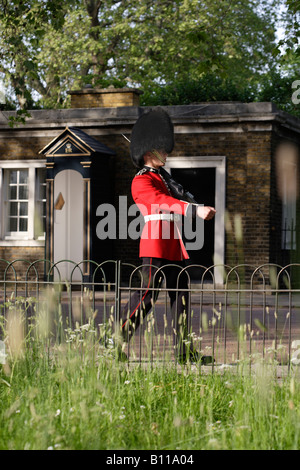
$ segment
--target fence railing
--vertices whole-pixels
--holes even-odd
[[[188,342],[192,341],[195,348],[201,355],[214,357],[210,368],[234,366],[246,360],[250,365],[256,357],[290,368],[300,363],[300,263],[284,266],[266,264],[260,266],[240,265],[232,267],[223,265],[207,267],[198,265],[188,266],[180,271],[178,277],[187,276],[186,292],[188,299]],[[142,300],[144,289],[142,285],[142,267],[114,260],[110,260],[100,263],[85,260],[80,263],[64,260],[54,263],[43,259],[32,262],[18,259],[13,261],[0,260],[0,314],[5,320],[14,306],[24,314],[28,323],[41,312],[47,312],[47,326],[50,330],[53,341],[64,342],[68,332],[80,325],[86,325],[92,322],[98,333],[100,339],[114,336],[118,329],[120,314],[133,292],[139,291]],[[176,346],[175,319],[171,316],[169,304],[170,290],[163,281],[159,287],[149,287],[155,294],[156,300],[146,318],[142,319],[140,326],[124,349],[129,361],[142,363],[146,361],[174,361]],[[216,269],[221,276],[223,283],[216,283]],[[87,264],[90,275],[86,276]]]

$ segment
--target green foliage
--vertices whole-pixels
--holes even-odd
[[[257,100],[262,101],[269,101],[275,103],[278,108],[295,116],[300,118],[300,104],[295,104],[292,99],[292,95],[294,91],[293,84],[295,80],[295,76],[282,76],[278,73],[274,73],[263,77],[260,85],[261,88],[257,95]]]
[[[249,102],[257,101],[266,102],[273,102],[278,108],[295,116],[300,118],[300,105],[292,102],[292,95],[294,91],[293,84],[295,80],[295,76],[283,76],[278,72],[273,72],[262,76],[258,83],[250,84],[251,83],[240,84],[230,79],[224,79],[214,74],[208,74],[204,75],[198,80],[176,81],[167,85],[161,86],[156,85],[145,91],[141,98],[141,104],[146,106],[169,105],[184,105],[208,102],[224,102],[228,101]]]
[[[43,107],[64,107],[68,105],[68,90],[80,87],[86,83],[104,86],[116,83],[139,86],[147,91],[158,84],[187,81],[196,81],[204,75],[218,71],[218,76],[240,83],[240,88],[248,81],[252,81],[272,61],[272,51],[275,46],[275,25],[277,0],[267,1],[225,0],[221,2],[192,0],[151,2],[133,0],[99,2],[95,0],[68,0],[62,4],[58,1],[46,2],[31,0],[26,2],[11,2],[10,7],[3,0],[0,21],[5,34],[2,45],[4,54],[0,69],[16,93],[20,106],[28,109],[33,103],[34,92],[40,95],[39,105]]]
[[[223,79],[214,74],[206,74],[197,80],[175,81],[174,83],[164,86],[155,86],[141,96],[142,105],[152,106],[159,105],[173,105],[188,104],[211,101],[234,101],[249,102],[255,99],[255,89],[249,85],[240,87],[232,79]]]
[[[79,341],[74,340],[70,346],[58,346],[49,354],[46,348],[35,340],[28,343],[26,354],[10,363],[10,372],[0,370],[0,416],[2,425],[0,431],[0,450],[11,450],[112,450],[116,449],[139,450],[298,450],[300,445],[299,434],[300,391],[299,381],[292,376],[277,382],[269,365],[259,365],[251,377],[245,369],[240,373],[228,372],[207,375],[191,369],[178,371],[175,367],[157,364],[143,368],[136,366],[130,369],[104,354],[94,345],[94,351],[89,345],[89,339]]]
[[[11,297],[2,307],[0,317],[0,331],[6,345],[6,363],[0,366],[0,450],[112,450],[116,449],[139,450],[298,450],[300,445],[300,388],[299,375],[295,369],[290,370],[286,378],[276,379],[276,364],[258,355],[252,355],[251,375],[248,360],[239,360],[239,367],[205,372],[202,368],[189,365],[179,368],[173,362],[127,363],[118,362],[111,351],[101,346],[91,313],[87,324],[66,325],[57,309],[57,297],[51,289],[41,296],[37,305],[35,298]],[[54,337],[52,327],[57,331]]]
[[[8,122],[10,127],[14,127],[16,125],[20,124],[24,124],[26,121],[26,117],[30,117],[31,116],[29,112],[26,110],[17,110],[16,115],[13,115],[9,116],[9,118]]]
[[[65,9],[58,0],[51,1],[49,0],[42,1],[38,0],[0,0],[0,29],[1,33],[0,38],[1,57],[0,64],[0,75],[9,91],[7,98],[9,104],[2,104],[1,109],[12,108],[12,104],[18,107],[20,112],[13,118],[10,119],[10,124],[22,122],[24,117],[22,110],[34,107],[34,101],[33,94],[36,89],[35,84],[39,82],[39,64],[37,60],[37,53],[40,47],[40,43],[50,26],[55,31],[62,28],[64,20]]]
[[[286,10],[284,16],[284,23],[285,33],[284,37],[280,40],[275,51],[275,55],[281,55],[281,59],[283,64],[287,64],[293,67],[296,65],[294,61],[298,62],[298,66],[297,71],[299,72],[300,44],[300,4],[298,0],[285,0],[285,4]]]
[[[149,2],[145,0],[123,1],[69,0],[65,2],[34,0],[10,1],[0,0],[1,53],[0,71],[8,90],[8,103],[0,109],[8,109],[14,106],[21,109],[68,107],[70,98],[67,92],[90,84],[94,87],[114,87],[134,86],[143,89],[142,104],[186,104],[205,101],[274,101],[279,108],[299,116],[299,106],[292,103],[291,85],[297,78],[300,64],[299,49],[299,2],[295,0],[240,0],[216,2],[212,0],[193,0]],[[280,19],[285,29],[285,36],[278,44],[275,39],[275,29]],[[283,3],[287,6],[284,14],[279,13]]]

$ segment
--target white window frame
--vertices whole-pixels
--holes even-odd
[[[46,160],[14,160],[12,161],[6,160],[4,161],[0,161],[0,238],[0,246],[44,246],[45,242],[45,236],[37,236],[35,233],[35,226],[34,221],[37,208],[37,169],[45,167]],[[7,206],[5,202],[7,199],[7,184],[4,178],[4,172],[8,170],[17,170],[20,169],[28,169],[28,223],[27,232],[13,232],[9,233],[6,229],[7,225]]]
[[[43,226],[43,223],[42,218],[43,218],[42,214],[42,210],[43,202],[47,200],[45,199],[40,199],[39,196],[39,187],[41,183],[37,170],[41,168],[46,170],[46,167],[39,167],[34,169],[36,170],[35,183],[36,192],[35,199],[35,216],[36,218],[36,214],[40,220]],[[36,232],[36,226],[35,228],[35,237],[37,240],[41,240],[45,241],[45,231],[43,234],[37,233]],[[45,186],[46,184],[46,178],[45,180]]]

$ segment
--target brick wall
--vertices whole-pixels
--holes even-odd
[[[244,262],[254,264],[268,262],[269,251],[270,193],[271,182],[270,178],[271,160],[270,148],[271,144],[271,133],[260,134],[256,133],[250,134],[230,133],[232,134],[207,133],[209,134],[175,134],[175,146],[171,156],[184,156],[188,157],[225,155],[227,160],[226,189],[226,207],[233,226],[235,214],[240,214],[243,224],[243,250],[241,251],[231,233],[227,233],[226,237],[227,241],[226,257],[225,262],[231,265]],[[116,173],[115,194],[128,194],[128,200],[132,201],[130,193],[131,180],[136,172],[125,149],[116,159]],[[116,241],[115,246],[116,253],[120,259],[129,255],[137,257],[138,242],[126,241],[126,253],[124,253],[124,241]]]
[[[44,262],[35,263],[37,260],[44,260],[44,247],[0,247],[0,283],[4,278],[4,272],[8,265],[3,260],[10,262],[13,262],[7,271],[5,280],[25,280],[36,279],[37,275],[40,281],[43,281],[44,269]],[[28,270],[28,269],[33,262],[35,264]]]
[[[225,263],[231,265],[242,263],[258,266],[265,263],[283,261],[281,250],[281,203],[277,195],[274,155],[276,147],[283,139],[274,132],[254,132],[240,133],[175,134],[175,146],[171,156],[184,156],[188,157],[226,155],[226,208],[229,218],[232,232],[229,228],[226,232],[226,246]],[[115,195],[127,195],[129,203],[133,203],[130,192],[131,182],[135,172],[125,145],[119,140],[115,171]],[[116,240],[115,245],[115,253],[117,258],[134,262],[138,261],[138,242],[129,240],[121,241]],[[243,230],[241,244],[237,241],[234,231],[236,214],[241,217]]]
[[[241,215],[243,231],[242,244],[238,244],[233,233],[226,233],[226,254],[225,263],[232,265],[243,263],[254,265],[259,265],[273,261],[281,252],[281,209],[277,194],[274,161],[274,150],[282,139],[272,132],[250,133],[222,133],[192,134],[188,135],[176,134],[175,139],[175,146],[171,156],[205,156],[226,155],[226,206],[233,228],[236,214]],[[136,172],[132,164],[129,153],[129,146],[122,136],[98,136],[99,140],[117,152],[114,169],[114,183],[115,206],[118,210],[119,196],[128,196],[128,207],[133,203],[130,190],[132,180]],[[129,240],[115,240],[114,245],[114,258],[129,262],[139,263],[138,253],[139,241]]]
[[[43,159],[45,157],[43,155],[39,155],[39,151],[47,144],[49,143],[49,138],[35,138],[29,137],[27,138],[23,136],[19,138],[13,136],[10,138],[0,138],[0,159],[3,160]]]
[[[248,123],[242,127],[238,120],[236,124],[226,124],[224,118],[222,124],[218,125],[209,118],[202,118],[201,124],[196,123],[198,118],[185,122],[184,128],[179,119],[173,119],[175,126],[175,146],[171,156],[185,157],[204,156],[226,156],[226,207],[231,225],[227,223],[225,263],[231,265],[242,263],[257,265],[270,262],[282,263],[281,240],[281,202],[277,193],[274,155],[280,142],[285,139],[299,140],[299,131],[289,131],[279,125],[260,125],[260,121]],[[132,179],[136,172],[129,155],[129,144],[120,134],[129,135],[137,116],[137,111],[131,115],[127,109],[117,109],[98,111],[101,119],[96,119],[96,110],[91,110],[93,118],[88,114],[88,110],[82,110],[82,115],[77,114],[80,110],[59,110],[56,122],[49,111],[49,122],[42,123],[41,118],[30,122],[30,126],[39,130],[39,136],[32,135],[27,137],[24,130],[18,136],[18,130],[6,130],[5,138],[0,138],[0,159],[44,158],[38,152],[53,139],[53,128],[57,130],[57,134],[63,130],[67,124],[79,127],[116,152],[113,172],[115,177],[112,181],[115,205],[118,210],[118,196],[128,196],[128,207],[133,203],[130,190]],[[132,240],[114,240],[114,258],[133,263],[139,263],[138,253],[139,242]],[[43,248],[0,247],[0,257],[10,260],[20,258],[32,261],[44,257]],[[238,244],[232,229],[237,214],[241,217],[243,230],[242,243]],[[48,111],[44,111],[43,117],[47,115]],[[43,136],[43,125],[46,132]],[[52,134],[47,136],[50,129]]]
[[[137,170],[133,165],[129,152],[129,143],[121,136],[116,136],[114,144],[114,150],[118,153],[115,159],[114,176],[114,199],[118,220],[120,215],[119,206],[119,196],[126,196],[128,208],[134,203],[131,194],[131,183],[137,171]],[[114,240],[114,254],[115,258],[129,263],[139,264],[140,260],[138,255],[139,245],[139,241],[129,239],[125,240]],[[128,218],[128,225],[132,219],[133,218]]]
[[[81,90],[68,92],[71,96],[71,108],[113,108],[129,106],[139,106],[139,97],[141,93],[139,90],[133,89],[116,89],[112,88],[106,89],[99,89],[88,88]]]

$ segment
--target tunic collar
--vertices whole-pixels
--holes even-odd
[[[156,168],[150,167],[145,165],[144,168],[148,171],[158,174],[160,173],[159,169],[154,169]]]

